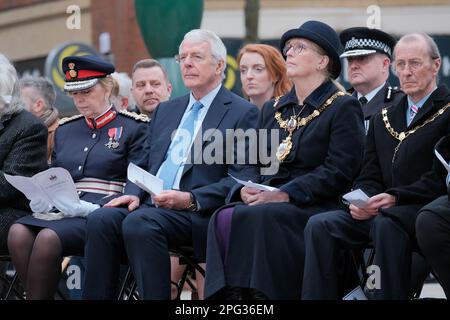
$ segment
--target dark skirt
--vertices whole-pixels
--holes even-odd
[[[208,231],[207,256],[207,268],[205,284],[205,298],[210,297],[226,286],[253,288],[260,291],[270,299],[300,299],[303,275],[304,255],[304,239],[303,230],[310,216],[314,214],[339,208],[336,204],[324,204],[302,208],[289,203],[269,203],[255,206],[236,205],[233,213],[228,251],[226,262],[222,260],[216,236],[216,215],[223,207],[217,210],[211,219]]]
[[[63,251],[63,256],[76,255],[83,255],[86,229],[86,219],[81,217],[65,218],[58,220],[47,221],[47,220],[38,219],[32,216],[24,216],[15,222],[28,226],[37,233],[43,229],[46,228],[53,230],[58,236],[61,242]]]
[[[76,255],[84,256],[84,249],[86,229],[86,218],[77,217],[73,218],[65,218],[58,220],[49,221],[35,218],[32,216],[26,216],[16,221],[18,223],[29,226],[37,233],[41,230],[45,228],[53,230],[59,238],[62,244],[63,256]],[[109,196],[103,194],[82,192],[80,195],[80,199],[86,201],[98,204],[101,206],[103,205],[112,199],[121,195],[120,193]]]

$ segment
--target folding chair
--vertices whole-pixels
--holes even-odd
[[[419,299],[425,280],[427,276],[430,272],[430,267],[426,263],[425,259],[417,251],[413,251],[412,263],[411,268],[410,295],[410,299]],[[355,252],[354,256],[356,264],[360,270],[361,276],[361,288],[364,288],[369,276],[366,271],[369,266],[373,264],[374,259],[375,255],[375,250],[371,245],[359,252]]]
[[[181,264],[186,264],[186,267],[178,283],[174,283],[177,287],[177,295],[176,300],[179,300],[185,284],[186,282],[192,290],[192,300],[198,299],[198,294],[196,286],[192,282],[190,275],[195,275],[195,271],[198,271],[205,278],[205,271],[200,264],[198,264],[195,260],[193,247],[184,246],[182,247],[174,248],[170,249],[170,254],[179,258]]]
[[[198,298],[197,289],[190,279],[189,275],[198,271],[204,278],[205,274],[205,270],[197,263],[195,261],[193,247],[180,247],[176,248],[170,249],[170,253],[172,256],[176,256],[181,259],[182,263],[186,264],[186,268],[181,277],[178,283],[174,283],[177,287],[177,293],[176,300],[180,300],[185,283],[189,285],[193,292],[193,299]],[[130,267],[128,267],[126,274],[121,286],[117,299],[120,300],[138,300],[139,298],[136,288],[136,282],[134,278]]]
[[[123,281],[118,295],[117,300],[138,300],[139,298],[137,291],[137,285],[132,273],[131,267],[128,267],[125,277]]]
[[[0,275],[0,284],[4,291],[0,296],[0,300],[6,300],[10,299],[19,300],[25,300],[25,295],[23,289],[22,289],[18,280],[18,276],[17,272],[13,269],[13,275],[8,275],[8,266],[11,261],[10,257],[6,255],[0,255],[0,268],[2,269]]]

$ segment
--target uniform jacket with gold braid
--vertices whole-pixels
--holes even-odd
[[[63,167],[69,171],[75,183],[83,178],[93,178],[116,182],[126,182],[128,163],[137,161],[142,155],[142,149],[145,142],[148,119],[140,118],[136,114],[124,111],[117,111],[113,108],[93,123],[81,115],[62,119],[55,135],[55,143],[52,160],[52,167]],[[94,202],[105,195],[86,192],[79,196],[84,200]]]
[[[398,104],[389,108],[383,113],[378,114],[371,119],[362,171],[355,184],[354,189],[360,188],[370,196],[385,192],[397,196],[397,206],[381,210],[384,214],[392,216],[400,220],[409,232],[413,230],[417,209],[446,192],[443,182],[445,178],[445,169],[440,165],[433,152],[433,147],[440,138],[450,133],[450,107],[444,108],[450,101],[450,92],[445,85],[440,85],[431,95],[418,112],[409,126],[406,125],[407,97],[402,98]],[[394,137],[396,133],[402,141]]]
[[[359,102],[353,97],[346,95],[339,96],[315,118],[306,125],[294,131],[292,137],[292,149],[287,157],[280,164],[278,172],[274,175],[261,177],[263,183],[277,187],[289,194],[291,201],[300,206],[306,206],[316,204],[325,201],[337,201],[339,195],[350,188],[359,171],[363,155],[364,141],[364,135],[363,116]],[[302,108],[298,104],[295,89],[292,89],[290,93],[284,96],[274,105],[274,101],[266,103],[263,108],[260,121],[260,128],[279,129],[280,127],[274,115],[280,111],[282,119],[289,119],[293,112],[299,113]],[[338,90],[331,81],[326,81],[310,94],[304,102],[304,110],[299,114],[301,118],[307,117],[326,103]],[[280,144],[289,133],[285,130],[280,128]],[[270,148],[270,140],[267,144]]]

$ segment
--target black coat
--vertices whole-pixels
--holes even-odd
[[[21,111],[12,115],[6,115],[0,118],[0,253],[6,253],[6,240],[9,228],[12,223],[20,217],[29,213],[28,201],[22,193],[10,185],[4,177],[4,173],[14,175],[31,176],[47,168],[47,127],[38,119],[27,111]]]
[[[309,217],[313,214],[338,208],[338,196],[349,189],[360,168],[363,156],[364,138],[363,116],[359,102],[353,97],[347,95],[339,97],[315,119],[293,133],[293,148],[288,157],[281,163],[277,173],[260,177],[262,182],[279,188],[289,194],[291,203],[270,203],[254,206],[239,205],[235,207],[232,221],[228,255],[225,268],[221,257],[216,238],[216,213],[209,224],[205,297],[210,296],[226,285],[256,288],[272,299],[294,299],[300,297],[304,254],[303,229]],[[288,119],[293,113],[293,107],[296,114],[302,109],[298,105],[295,90],[282,97],[274,108],[274,101],[264,104],[259,128],[279,130],[280,126],[274,117],[276,112],[282,112],[282,119]],[[338,89],[328,80],[314,91],[305,101],[305,107],[299,116],[306,117],[322,106]],[[286,132],[282,128],[279,142],[286,137]]]
[[[445,178],[445,171],[434,155],[433,147],[440,138],[450,133],[450,107],[444,113],[409,136],[399,145],[399,141],[392,136],[385,127],[382,114],[378,114],[372,118],[368,134],[363,168],[353,188],[360,188],[370,196],[385,192],[397,196],[397,206],[381,210],[385,214],[399,219],[408,232],[413,232],[417,209],[445,193],[445,186],[442,182]],[[450,92],[446,86],[442,85],[437,88],[416,115],[411,124],[407,127],[406,122],[407,98],[405,97],[396,105],[387,109],[387,115],[391,126],[398,133],[409,130],[421,125],[450,101]],[[398,145],[398,150],[394,156],[395,150]]]
[[[405,95],[401,90],[396,87],[392,87],[387,81],[384,86],[376,93],[374,97],[363,106],[362,107],[364,118],[365,120],[369,120],[373,116],[381,112],[382,108],[384,108],[392,105],[396,105]],[[352,89],[352,95],[357,98],[357,92]]]

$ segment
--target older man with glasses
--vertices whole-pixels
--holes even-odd
[[[369,197],[365,204],[349,203],[348,210],[326,212],[312,217],[308,222],[305,232],[306,254],[303,294],[303,299],[337,299],[338,286],[337,253],[342,249],[361,249],[372,243],[375,251],[373,264],[377,273],[366,287],[366,292],[370,298],[381,299],[408,299],[411,295],[410,281],[412,252],[417,250],[415,238],[415,222],[417,213],[422,206],[445,193],[445,186],[442,182],[445,177],[445,170],[439,166],[434,167],[433,147],[439,138],[450,133],[449,89],[444,85],[437,86],[437,75],[441,65],[439,50],[431,37],[420,32],[403,36],[394,48],[394,66],[402,88],[406,95],[400,102],[371,118],[367,139],[364,163],[362,170],[354,185],[354,189],[360,189]]]
[[[116,199],[90,215],[87,224],[87,238],[86,251],[87,263],[84,299],[114,299],[114,290],[117,283],[121,258],[126,254],[135,278],[140,299],[171,299],[169,248],[183,246],[193,246],[196,262],[204,262],[206,253],[206,236],[210,215],[225,202],[225,198],[234,181],[228,174],[247,179],[255,177],[245,175],[245,167],[228,160],[227,153],[229,145],[225,142],[215,149],[215,157],[211,163],[206,150],[218,136],[225,137],[229,129],[244,130],[255,127],[259,112],[256,107],[228,90],[222,84],[226,62],[226,49],[220,38],[213,32],[197,28],[186,34],[179,48],[180,69],[185,86],[191,90],[190,94],[165,102],[161,102],[154,112],[148,132],[147,142],[142,159],[137,165],[164,180],[164,190],[157,195],[150,195],[132,184],[128,194]]]

